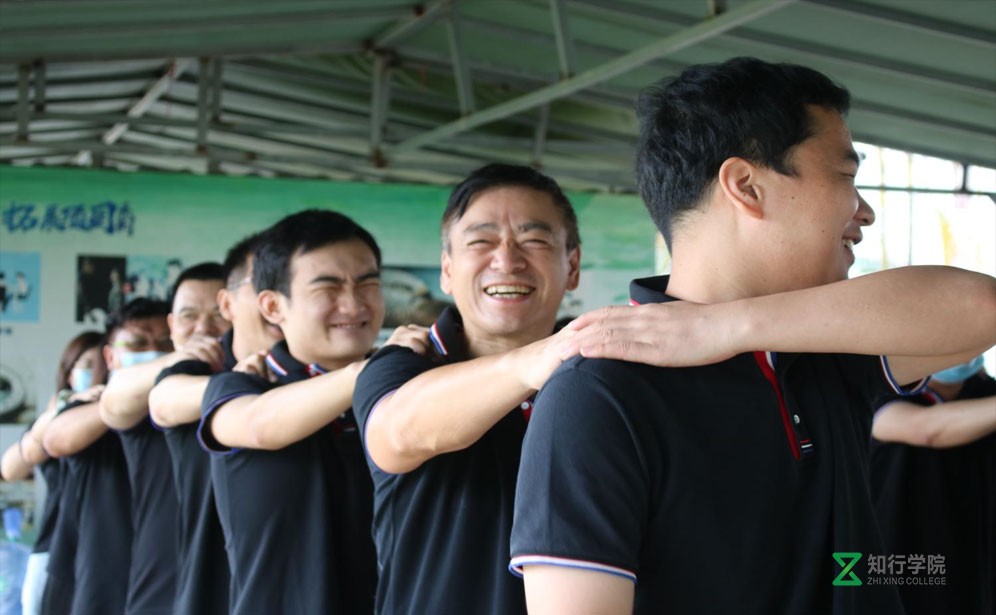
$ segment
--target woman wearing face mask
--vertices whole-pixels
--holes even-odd
[[[45,409],[28,428],[17,442],[4,452],[0,466],[0,475],[7,481],[23,480],[30,477],[35,466],[39,467],[47,485],[47,493],[44,510],[39,517],[37,539],[32,553],[29,557],[22,590],[22,612],[26,615],[65,612],[65,608],[54,603],[43,606],[42,598],[48,578],[50,552],[65,555],[69,562],[69,574],[52,583],[72,583],[71,565],[74,543],[73,534],[60,518],[60,497],[66,476],[65,468],[58,460],[50,458],[41,444],[50,421],[70,402],[89,402],[99,398],[107,372],[101,350],[104,340],[103,334],[93,331],[86,331],[73,338],[63,351],[56,375],[56,389]],[[64,587],[47,594],[52,596],[72,594]]]

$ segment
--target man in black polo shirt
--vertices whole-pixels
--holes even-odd
[[[212,482],[231,569],[231,612],[237,614],[276,613],[360,613],[372,611],[376,575],[374,549],[370,534],[372,489],[350,408],[358,365],[370,351],[383,321],[384,309],[380,286],[380,251],[373,237],[349,218],[332,211],[307,210],[287,217],[262,233],[254,250],[252,275],[261,314],[282,329],[286,340],[256,361],[247,361],[235,371],[212,376],[203,400],[199,436],[204,447],[211,453]]]
[[[133,537],[127,613],[172,613],[176,591],[178,508],[169,452],[163,434],[149,418],[149,394],[160,371],[166,367],[193,359],[206,361],[219,370],[223,360],[221,348],[217,339],[229,326],[219,313],[216,296],[222,287],[221,266],[215,263],[201,263],[183,272],[173,290],[172,309],[164,303],[163,321],[168,327],[175,352],[147,356],[143,364],[119,368],[109,382],[101,399],[101,419],[119,433],[127,464],[132,496],[131,504]]]
[[[174,613],[227,613],[230,578],[221,525],[218,518],[210,476],[210,459],[200,446],[197,435],[201,414],[201,402],[214,367],[203,360],[183,360],[163,370],[149,396],[150,416],[163,429],[172,464],[172,472],[179,504],[177,586]],[[251,280],[251,257],[257,235],[251,235],[230,249],[222,266],[226,287],[218,291],[217,303],[223,317],[232,323],[232,328],[219,341],[224,355],[223,369],[231,370],[239,359],[245,359],[260,350],[265,350],[282,337],[279,329],[265,322],[259,312]]]
[[[944,585],[904,585],[899,588],[908,615],[947,613],[990,615],[996,608],[996,428],[996,380],[985,372],[981,355],[972,361],[932,375],[924,392],[910,399],[886,398],[875,414],[872,433],[871,491],[884,540],[885,554],[901,555],[911,566],[910,557],[943,557],[944,573],[931,575],[943,578]],[[926,577],[927,570],[920,570],[917,576]]]
[[[99,401],[70,405],[53,419],[46,430],[43,445],[51,456],[65,458],[67,473],[61,511],[67,519],[75,520],[76,549],[73,555],[75,584],[73,591],[71,613],[101,615],[125,613],[129,590],[129,573],[133,546],[132,495],[121,438],[101,420]],[[156,355],[172,350],[166,319],[168,307],[164,302],[138,298],[111,314],[108,320],[107,344],[102,349],[108,369],[115,374],[129,366],[138,365]]]
[[[996,286],[990,277],[949,268],[906,268],[845,280],[863,227],[875,217],[853,185],[859,159],[842,118],[849,95],[819,72],[740,57],[723,64],[695,66],[644,94],[638,107],[641,129],[637,173],[642,196],[672,252],[672,275],[633,282],[633,302],[664,304],[604,310],[568,327],[575,332],[564,351],[639,359],[676,367],[668,369],[612,360],[571,359],[555,373],[540,394],[523,449],[511,546],[512,568],[523,571],[530,612],[901,613],[896,588],[834,583],[857,554],[882,552],[867,486],[871,401],[993,345]],[[856,577],[865,577],[865,561],[857,560]],[[940,313],[958,327],[941,327]]]
[[[411,349],[388,345],[373,357],[358,379],[354,401],[375,486],[374,531],[380,575],[376,613],[491,613],[498,615],[525,613],[522,583],[506,571],[515,479],[533,394],[560,362],[553,330],[564,293],[579,284],[580,240],[573,208],[554,181],[530,168],[495,164],[478,169],[454,189],[442,218],[442,289],[454,297],[456,309],[448,308],[431,328],[432,354],[423,357]]]

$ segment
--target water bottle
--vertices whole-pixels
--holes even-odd
[[[17,542],[21,535],[22,512],[20,508],[8,508],[3,511],[3,524],[6,537],[0,544],[0,612],[4,615],[21,615],[22,611],[21,606],[20,595],[30,550],[24,545]]]

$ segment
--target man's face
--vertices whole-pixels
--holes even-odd
[[[231,283],[222,293],[226,298],[224,302],[219,301],[223,314],[232,324],[236,331],[236,335],[245,340],[247,347],[259,350],[268,349],[275,343],[283,339],[283,334],[279,327],[265,320],[259,310],[256,293],[251,281],[252,273],[250,265],[243,276]]]
[[[302,362],[317,363],[327,369],[336,369],[361,358],[372,348],[384,320],[384,305],[377,261],[370,247],[358,238],[330,244],[303,254],[299,252],[291,260],[290,297],[275,292],[278,313],[268,319],[282,329],[292,355]]]
[[[128,353],[142,353],[152,351],[167,353],[174,349],[166,317],[160,316],[147,317],[129,320],[115,332],[105,348],[105,359],[110,369],[120,369],[123,365],[123,356]]]
[[[774,256],[770,259],[773,267],[780,267],[779,290],[806,288],[846,279],[848,270],[855,261],[853,246],[862,240],[861,227],[874,223],[874,213],[855,188],[854,182],[859,160],[854,150],[850,134],[842,118],[837,112],[812,105],[809,110],[814,122],[814,135],[793,148],[790,159],[795,176],[772,175],[769,198],[774,207],[765,211],[777,224],[773,234],[767,238]]]
[[[579,271],[580,249],[566,249],[567,234],[562,215],[548,194],[525,187],[511,186],[493,188],[475,195],[462,218],[451,222],[448,230],[449,250],[442,253],[441,288],[452,295],[461,314],[467,334],[471,341],[508,338],[533,340],[548,336],[553,328],[559,306],[566,291],[577,287]]]
[[[187,279],[177,288],[168,322],[173,342],[180,349],[192,335],[197,334],[209,337],[219,337],[229,330],[230,324],[221,314],[217,301],[218,291],[223,288],[223,282],[219,280],[197,280]]]

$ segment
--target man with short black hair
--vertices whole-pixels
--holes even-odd
[[[50,423],[44,438],[45,449],[53,456],[66,458],[68,470],[73,479],[67,483],[76,493],[66,493],[63,501],[69,504],[64,512],[76,521],[77,541],[74,565],[75,579],[71,614],[101,614],[134,612],[136,596],[151,595],[138,590],[147,590],[150,586],[131,586],[131,566],[134,550],[133,507],[140,502],[134,496],[121,438],[102,421],[99,400],[75,406],[70,405]],[[169,308],[165,302],[140,298],[130,301],[108,317],[106,343],[103,352],[108,369],[115,374],[172,350],[166,319]],[[161,548],[167,551],[172,544],[172,534],[167,534],[169,540],[162,541]],[[145,555],[155,556],[160,547],[146,547]],[[155,585],[166,591],[168,583]]]
[[[222,529],[218,518],[211,481],[209,456],[201,449],[197,436],[201,413],[201,402],[210,377],[217,368],[200,359],[185,359],[162,370],[149,396],[149,406],[152,419],[164,432],[172,464],[172,472],[179,503],[177,586],[174,613],[227,613],[228,607],[230,576]],[[221,270],[226,287],[217,291],[216,301],[221,314],[233,327],[218,340],[224,356],[223,370],[231,370],[238,361],[267,348],[282,337],[279,329],[265,322],[259,312],[251,282],[252,252],[258,235],[254,234],[240,241],[228,251]]]
[[[253,252],[252,279],[260,312],[269,323],[280,327],[286,340],[246,361],[235,371],[213,375],[203,399],[199,438],[211,455],[212,482],[231,569],[231,613],[359,613],[372,611],[376,574],[373,544],[370,535],[372,490],[350,407],[357,371],[374,344],[385,314],[380,286],[380,250],[372,236],[348,217],[333,211],[307,210],[284,218],[261,234]]]
[[[641,195],[672,253],[671,275],[634,281],[630,292],[636,307],[607,308],[575,320],[563,354],[635,360],[679,369],[581,357],[566,362],[541,391],[523,449],[511,546],[512,568],[523,573],[530,613],[607,612],[870,613],[902,612],[894,586],[839,587],[833,580],[842,572],[832,556],[882,552],[868,489],[868,451],[872,400],[889,391],[910,392],[930,373],[979,353],[996,342],[996,282],[988,276],[944,267],[909,267],[846,280],[855,245],[875,216],[853,185],[859,161],[843,119],[850,99],[847,91],[813,69],[738,57],[722,64],[695,66],[645,92],[637,108],[642,130],[636,168]],[[939,327],[941,313],[958,327]],[[852,570],[864,577],[865,561]]]
[[[577,287],[580,268],[580,242],[574,210],[554,180],[528,167],[493,164],[474,171],[453,190],[442,218],[441,287],[454,298],[457,308],[447,308],[431,328],[431,352],[419,354],[417,342],[409,348],[389,344],[371,358],[358,380],[353,400],[375,484],[374,527],[380,573],[376,612],[385,614],[466,613],[505,615],[525,612],[522,584],[505,570],[516,476],[522,440],[532,407],[532,397],[560,361],[553,329],[564,293]]]
[[[230,327],[219,312],[216,297],[223,284],[221,266],[216,263],[200,263],[181,273],[172,292],[172,306],[165,318],[175,352],[159,351],[143,355],[141,364],[122,366],[114,372],[101,399],[101,417],[108,426],[119,432],[127,464],[132,494],[132,527],[134,532],[129,583],[128,613],[172,613],[176,593],[178,506],[169,452],[163,433],[153,423],[149,415],[149,394],[159,373],[165,368],[184,361],[199,360],[210,363],[213,369],[221,369],[223,354],[218,338]]]

